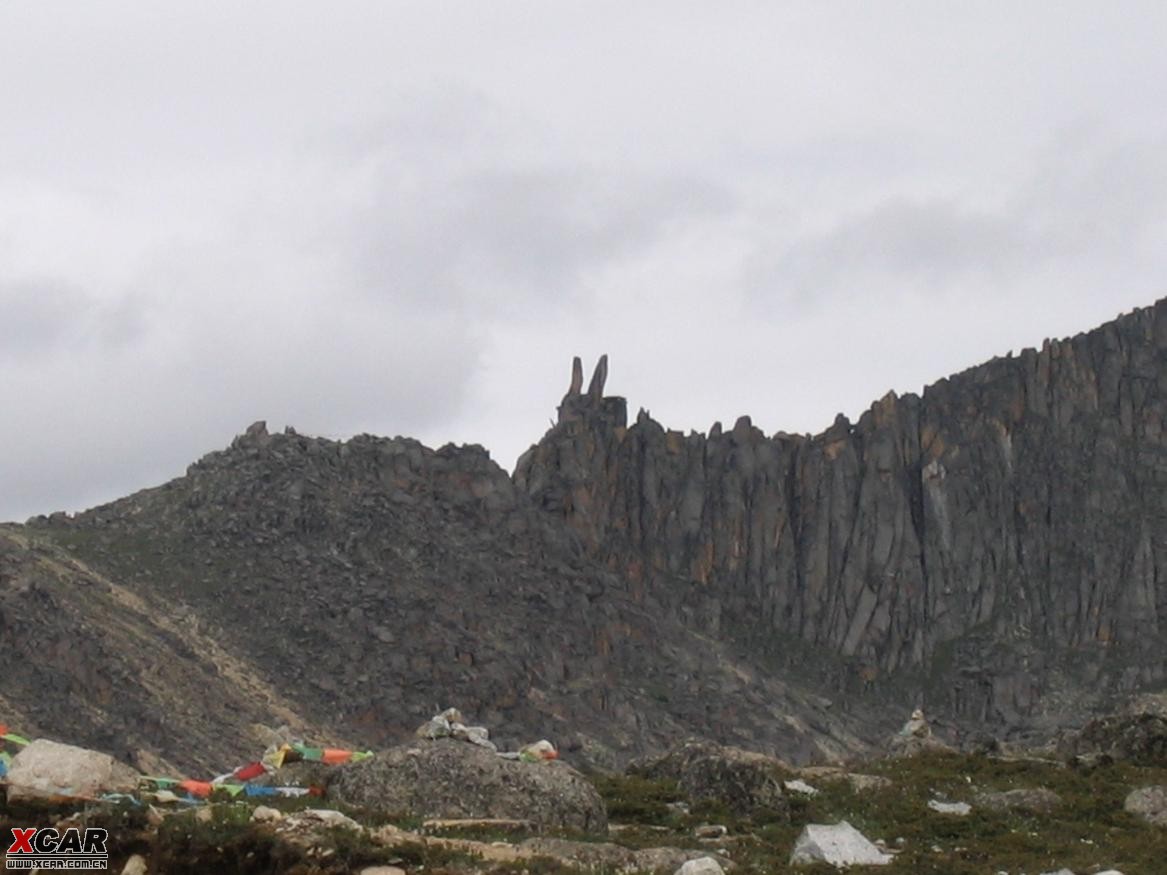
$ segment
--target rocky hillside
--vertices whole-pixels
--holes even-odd
[[[607,764],[693,733],[802,761],[865,749],[921,703],[955,734],[1047,735],[1118,696],[1167,684],[1167,472],[1167,301],[1085,334],[970,369],[914,395],[884,397],[854,424],[841,417],[820,436],[764,435],[746,419],[707,435],[669,431],[641,412],[629,426],[624,399],[605,395],[606,359],[585,391],[578,360],[556,424],[508,476],[480,447],[429,449],[409,439],[360,436],[344,442],[267,431],[261,422],[169,483],[72,517],[59,514],[2,530],[0,633],[23,656],[23,667],[0,677],[0,700],[8,722],[30,721],[38,731],[110,750],[112,736],[187,769],[253,750],[244,726],[298,721],[305,733],[361,745],[387,744],[450,703],[490,726],[505,745],[553,736],[568,756]]]
[[[124,635],[108,617],[92,622],[116,640],[84,663],[92,673],[132,654],[144,662],[161,660],[194,678],[212,648],[247,668],[277,702],[295,702],[296,716],[315,734],[378,747],[407,735],[436,710],[452,702],[491,728],[506,747],[548,736],[576,759],[606,764],[690,733],[728,738],[805,758],[855,750],[889,724],[872,708],[841,712],[804,677],[780,677],[744,650],[691,630],[656,603],[633,597],[616,575],[592,563],[570,530],[541,512],[478,447],[428,449],[411,440],[358,437],[344,443],[267,431],[257,423],[225,450],[206,456],[175,481],[77,516],[36,520],[18,533],[28,544],[59,552],[126,593],[192,619],[205,646],[179,647],[162,635]],[[154,712],[153,749],[188,769],[194,765],[186,723],[192,712],[212,720],[235,711],[241,694],[223,695],[232,678],[214,677],[201,690],[182,687],[185,708],[163,709],[134,684],[120,684],[104,715],[113,723]],[[69,697],[36,698],[31,685],[12,696],[35,713],[39,730],[94,745],[105,740],[71,724],[68,735],[54,725],[72,706]],[[225,731],[215,748],[222,757],[250,757],[255,745],[246,734]],[[73,656],[52,653],[44,670],[69,670]],[[70,587],[43,575],[38,591],[55,595]],[[269,707],[255,722],[282,723],[289,718]]]
[[[302,733],[340,741],[343,737],[322,722],[310,723],[298,714],[294,700],[281,698],[262,670],[221,647],[192,608],[148,590],[134,592],[46,542],[12,526],[0,528],[0,640],[3,644],[4,667],[0,689],[1,721],[32,736],[51,734],[58,738],[81,739],[148,774],[168,774],[180,768],[208,775],[217,773],[248,747],[262,749],[266,741],[253,730],[255,724],[283,723]]]

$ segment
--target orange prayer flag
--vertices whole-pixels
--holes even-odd
[[[203,798],[209,797],[213,789],[213,785],[209,782],[188,780],[179,783],[179,788],[186,791],[192,795]]]

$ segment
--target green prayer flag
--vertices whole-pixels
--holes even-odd
[[[21,746],[29,745],[29,740],[14,733],[8,733],[0,737],[4,740],[8,741]]]

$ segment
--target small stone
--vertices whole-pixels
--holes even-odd
[[[718,861],[711,857],[704,857],[687,861],[677,869],[674,875],[724,875],[724,871]]]
[[[121,871],[121,875],[147,875],[148,871],[146,860],[140,855],[134,853],[127,861]]]
[[[279,810],[266,806],[256,806],[250,819],[254,822],[272,822],[281,820],[284,816]]]
[[[558,758],[558,753],[553,744],[545,738],[534,743],[525,746],[519,749],[519,759],[527,762],[550,761]]]
[[[699,825],[694,831],[694,836],[699,839],[715,839],[723,837],[728,833],[727,827],[723,825]]]
[[[857,792],[886,789],[892,785],[892,781],[885,777],[881,776],[852,773],[847,773],[845,778],[852,788]]]
[[[355,821],[339,811],[323,809],[307,809],[285,817],[284,822],[292,828],[309,828],[321,825],[328,827],[340,827],[354,831],[361,831],[362,827]]]
[[[359,870],[359,875],[406,875],[405,870],[395,866],[371,866]]]
[[[784,781],[784,788],[788,791],[810,796],[816,795],[819,791],[812,786],[801,780],[797,780]]]
[[[930,800],[927,804],[928,808],[939,813],[963,817],[968,815],[972,809],[968,803],[961,802],[951,803],[934,800]]]

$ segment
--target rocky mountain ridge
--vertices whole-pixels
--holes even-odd
[[[885,395],[854,423],[841,416],[820,436],[764,435],[744,416],[727,432],[717,425],[706,435],[666,430],[642,411],[629,426],[621,405],[601,395],[607,362],[601,362],[588,394],[573,381],[554,429],[520,460],[514,479],[541,507],[576,531],[591,556],[618,575],[633,594],[650,593],[707,634],[749,642],[757,650],[782,649],[791,638],[850,658],[866,685],[899,675],[932,675],[920,682],[929,705],[962,720],[1003,727],[1064,721],[1068,704],[1090,702],[1103,685],[1122,693],[1167,683],[1163,654],[1167,627],[1167,514],[1167,303],[1159,302],[1085,334],[993,361],[933,384],[920,395]]]
[[[0,695],[11,710],[51,735],[68,718],[72,740],[94,744],[127,732],[135,749],[187,767],[236,753],[204,725],[194,754],[184,724],[224,710],[243,723],[293,719],[319,736],[378,746],[402,736],[440,707],[453,703],[516,742],[553,734],[567,753],[602,765],[692,734],[800,760],[842,757],[883,737],[918,703],[962,734],[1048,735],[1121,695],[1166,684],[1167,568],[1167,301],[1081,335],[970,369],[914,395],[887,395],[854,423],[841,417],[820,436],[764,435],[746,417],[706,435],[668,431],[642,411],[629,425],[624,398],[605,395],[606,357],[585,392],[578,359],[556,424],[508,475],[478,446],[429,449],[410,439],[359,436],[343,443],[252,426],[227,449],[204,456],[179,479],[73,517],[56,515],[5,528],[0,633],[23,648],[36,670],[0,681]],[[158,655],[142,656],[152,646],[199,684],[179,685],[187,706],[143,729],[139,716],[177,702],[131,680]],[[85,578],[102,581],[97,620],[76,611],[44,611],[41,602],[72,603]],[[105,643],[79,660],[66,646],[44,647],[100,625]],[[151,614],[183,618],[190,633],[185,649],[148,627]],[[148,625],[129,635],[118,618],[125,598],[138,599]],[[95,696],[92,678],[119,665],[108,694]],[[69,695],[36,697],[47,685]]]

